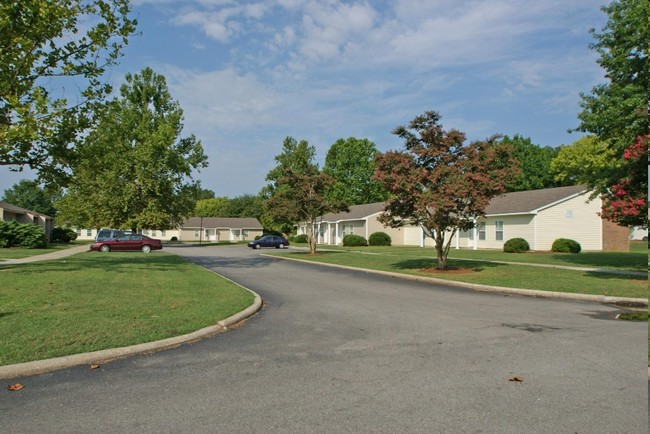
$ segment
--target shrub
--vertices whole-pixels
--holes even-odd
[[[171,241],[178,241],[178,238],[176,236],[172,236],[170,240]]]
[[[308,243],[308,238],[306,234],[299,234],[293,238],[293,242],[298,243]]]
[[[356,235],[351,234],[347,235],[343,238],[343,246],[347,246],[351,247],[358,246],[367,246],[368,244],[367,240],[364,237]]]
[[[530,249],[529,243],[525,239],[521,238],[514,238],[506,241],[504,245],[504,252],[511,253],[521,253],[529,251]]]
[[[54,243],[68,243],[77,239],[77,233],[73,230],[69,228],[56,227],[52,229],[50,241]]]
[[[47,244],[47,240],[44,232],[39,226],[32,224],[20,224],[15,221],[8,222],[0,221],[0,247],[44,248]]]
[[[391,246],[392,241],[390,236],[383,232],[375,232],[370,235],[367,243],[371,246]]]
[[[579,253],[581,250],[581,245],[576,241],[569,239],[560,238],[555,240],[552,245],[552,252],[569,253]]]

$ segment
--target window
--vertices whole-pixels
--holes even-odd
[[[479,240],[486,240],[486,222],[481,222],[479,223],[478,232]]]
[[[468,233],[468,237],[470,241],[473,241],[474,239],[474,228],[470,228],[472,229],[469,229]]]
[[[87,229],[86,232],[86,236],[92,236],[92,229]],[[81,232],[79,229],[79,234],[80,236],[80,232]]]
[[[161,230],[161,237],[167,236],[166,235],[166,230]]]
[[[77,228],[76,231],[77,236],[81,236],[82,231],[81,230],[80,228]]]
[[[194,238],[199,238],[200,234],[200,231],[198,230],[194,230]]]
[[[156,235],[156,230],[152,230],[151,232],[151,236],[155,237]]]
[[[503,239],[504,222],[502,221],[495,221],[495,237],[497,241],[502,241]]]

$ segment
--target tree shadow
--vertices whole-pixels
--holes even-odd
[[[447,263],[448,269],[452,270],[465,269],[479,272],[486,269],[503,267],[506,264],[492,263],[494,262],[472,261],[466,261],[449,259]],[[416,259],[412,259],[398,262],[391,264],[392,267],[402,270],[410,270],[414,271],[433,268],[437,266],[438,261],[434,258],[420,258]]]
[[[552,258],[579,266],[595,268],[631,268],[638,271],[643,271],[647,270],[648,255],[644,253],[631,253],[625,252],[621,253],[615,252],[581,252],[577,254],[567,253],[558,253],[551,255]]]

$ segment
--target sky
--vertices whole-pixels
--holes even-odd
[[[381,152],[404,147],[402,141],[390,131],[428,110],[439,111],[445,129],[455,128],[466,133],[468,141],[484,139],[495,134],[522,135],[541,147],[574,143],[583,134],[567,131],[578,126],[580,92],[589,93],[594,86],[605,81],[596,53],[588,47],[593,40],[589,28],[601,29],[608,18],[599,10],[606,0],[375,0],[133,0],[132,9],[140,34],[132,37],[119,63],[106,78],[118,89],[126,73],[137,73],[148,66],[165,77],[172,96],[184,110],[184,137],[194,134],[202,143],[210,165],[193,176],[218,196],[257,194],[266,183],[265,176],[275,165],[274,157],[281,152],[284,138],[290,136],[315,146],[321,168],[329,148],[338,138],[368,138]],[[18,174],[0,166],[0,193],[23,179],[36,178],[29,170]]]

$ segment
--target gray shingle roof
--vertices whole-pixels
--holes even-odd
[[[335,213],[328,213],[323,216],[322,221],[327,221],[332,222],[344,220],[356,220],[363,219],[373,214],[378,213],[384,210],[385,204],[384,202],[377,202],[377,203],[349,206],[349,212]],[[320,222],[320,219],[316,220]]]
[[[245,218],[223,217],[204,217],[201,224],[201,217],[189,217],[181,226],[182,229],[196,228],[200,228],[202,223],[202,228],[224,228],[247,229],[263,229],[263,228],[259,221],[255,218]]]
[[[493,198],[485,211],[485,215],[512,214],[530,213],[567,198],[587,190],[584,186],[569,186],[554,188],[524,191],[507,193],[501,196]]]

